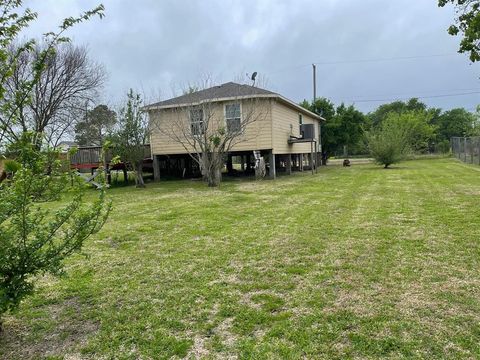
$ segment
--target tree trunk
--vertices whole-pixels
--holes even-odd
[[[219,186],[222,178],[221,172],[223,167],[223,154],[213,152],[201,155],[201,169],[203,178],[207,183],[209,187],[215,187]]]
[[[135,177],[136,187],[139,188],[145,188],[145,185],[143,177],[143,163],[141,163],[137,165],[135,173]]]
[[[209,187],[217,187],[220,185],[221,179],[221,169],[217,168],[211,168],[207,175],[207,182]]]

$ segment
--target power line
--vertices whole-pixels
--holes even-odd
[[[319,61],[313,62],[314,65],[335,65],[350,64],[373,63],[387,62],[404,61],[448,57],[458,55],[458,53],[445,53],[441,54],[432,54],[407,56],[385,57],[358,59]],[[480,89],[475,88],[473,89],[463,89],[449,90],[452,91],[461,91],[461,92],[441,94],[437,94],[420,96],[414,96],[398,98],[394,95],[406,95],[410,93],[396,94],[383,94],[378,96],[392,96],[392,98],[378,98],[365,99],[365,94],[359,98],[363,97],[364,99],[359,99],[356,97],[351,97],[357,99],[351,100],[347,100],[356,103],[390,102],[395,101],[403,101],[411,99],[412,97],[420,99],[428,99],[452,97],[466,96],[471,95],[480,94]],[[310,67],[312,63],[301,64],[288,67],[269,73],[271,75],[291,70]],[[431,93],[435,91],[425,91],[424,93]]]
[[[405,56],[394,57],[376,58],[359,59],[347,60],[341,60],[321,61],[313,62],[313,64],[318,65],[336,65],[345,64],[364,63],[387,62],[393,61],[412,60],[433,58],[453,56],[459,53],[445,53],[443,54],[431,54],[427,55]],[[307,64],[294,65],[277,70],[269,73],[270,75],[287,71],[311,66],[312,62]]]
[[[424,99],[439,98],[449,97],[462,96],[477,94],[480,94],[480,91],[476,91],[472,92],[469,92],[450,94],[433,95],[429,96],[414,96],[405,98],[401,98],[379,99],[369,99],[363,100],[359,99],[355,100],[349,100],[356,103],[377,102],[384,102],[401,101],[408,100],[412,98]]]
[[[356,63],[361,63],[380,62],[397,61],[408,60],[423,59],[439,57],[444,57],[456,55],[458,53],[446,53],[444,54],[418,55],[419,56],[403,56],[397,57],[377,58],[363,59],[349,60],[344,60],[317,62],[314,64],[319,65],[345,64]]]
[[[409,91],[389,93],[382,93],[363,95],[345,95],[341,97],[346,98],[351,98],[349,99],[355,98],[355,99],[387,96],[388,97],[406,96],[419,98],[423,96],[437,95],[439,93],[445,93],[468,92],[473,92],[480,91],[477,87],[473,88],[458,88],[442,89],[428,90],[418,91],[412,90],[414,91]],[[339,98],[340,96],[331,95],[334,98]],[[412,94],[417,94],[414,96],[410,95]]]

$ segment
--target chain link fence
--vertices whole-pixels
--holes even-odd
[[[451,145],[452,151],[454,156],[460,160],[466,163],[476,164],[480,165],[480,137],[453,137],[451,140]]]

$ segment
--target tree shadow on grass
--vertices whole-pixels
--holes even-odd
[[[410,169],[412,168],[405,165],[396,165],[390,166],[387,168],[381,165],[372,165],[370,166],[363,166],[358,168],[358,170],[363,171],[379,171],[379,170],[383,171],[387,171],[404,170]]]
[[[0,335],[0,358],[11,359],[37,359],[45,357],[61,357],[66,354],[78,351],[80,347],[86,343],[90,337],[98,331],[100,326],[99,322],[94,319],[86,319],[83,315],[85,308],[78,299],[74,297],[61,302],[40,306],[32,310],[39,313],[32,319],[27,319],[18,314],[6,317],[3,331]]]

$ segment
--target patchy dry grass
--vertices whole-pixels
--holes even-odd
[[[409,161],[394,169],[384,170],[369,164],[348,168],[330,167],[311,177],[308,173],[261,182],[242,180],[227,181],[220,189],[213,190],[196,181],[174,181],[151,185],[145,190],[119,188],[110,190],[116,208],[102,232],[87,242],[85,250],[89,257],[77,256],[68,262],[67,275],[61,279],[42,278],[36,295],[23,303],[19,312],[6,318],[5,331],[0,337],[0,357],[7,359],[48,359],[276,358],[480,358],[480,209],[479,205],[480,183],[478,169],[449,159]]]

